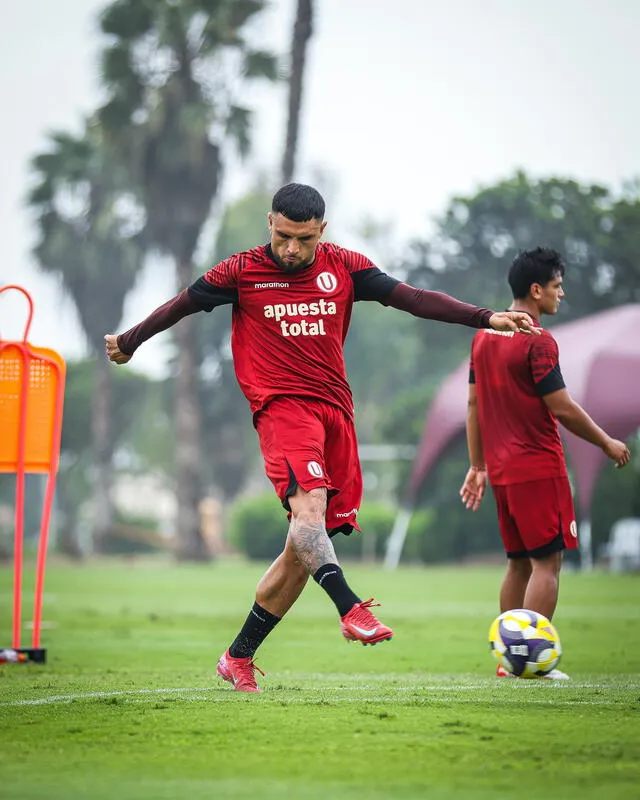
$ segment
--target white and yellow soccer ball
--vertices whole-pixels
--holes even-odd
[[[559,636],[553,624],[544,616],[534,611],[523,609],[513,609],[500,614],[491,625],[489,632],[489,642],[491,651],[498,662],[506,671],[520,678],[538,678],[543,677],[557,667],[561,659],[562,651]]]

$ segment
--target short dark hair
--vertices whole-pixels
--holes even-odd
[[[297,183],[288,183],[277,191],[272,200],[272,212],[282,214],[290,220],[296,222],[304,222],[314,219],[323,220],[325,211],[325,201],[318,191],[310,186]]]
[[[559,253],[551,248],[541,247],[529,250],[522,251],[516,256],[511,265],[508,276],[508,281],[512,291],[514,299],[524,299],[529,295],[530,287],[535,283],[544,286],[557,276],[564,276],[565,266]]]

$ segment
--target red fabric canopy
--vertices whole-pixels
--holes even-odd
[[[552,329],[559,346],[561,367],[567,387],[573,398],[612,436],[626,440],[640,425],[640,304],[630,304],[586,317],[576,321],[557,325]],[[468,365],[466,361],[444,381],[429,410],[407,490],[408,500],[412,504],[419,489],[439,459],[451,444],[465,429],[468,386]],[[599,449],[560,428],[575,482],[576,500],[582,516],[588,518],[594,489],[599,473],[607,459]]]

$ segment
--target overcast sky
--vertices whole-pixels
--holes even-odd
[[[520,167],[537,176],[555,174],[617,186],[640,172],[640,109],[637,99],[640,59],[640,4],[626,0],[485,0],[316,0],[317,14],[305,89],[299,179],[313,182],[320,173],[327,188],[329,236],[348,246],[360,245],[354,232],[361,221],[369,216],[391,225],[395,245],[414,235],[427,235],[432,217],[443,211],[450,197],[505,177]],[[39,276],[30,255],[35,231],[23,201],[29,186],[28,160],[43,147],[50,130],[79,131],[82,117],[99,103],[97,12],[106,5],[102,0],[3,0],[0,30],[0,89],[5,111],[0,129],[2,251],[0,261],[0,283],[21,283],[33,293],[37,311],[31,337],[33,344],[54,347],[69,359],[85,352],[72,304],[63,300],[53,280]],[[226,177],[224,198],[235,197],[248,187],[257,169],[276,176],[281,157],[285,115],[285,90],[262,87],[249,95],[258,112],[254,156]],[[154,264],[129,301],[121,329],[127,328],[175,292],[169,269]],[[261,46],[282,52],[288,47],[295,0],[274,0],[254,33]],[[167,336],[144,346],[131,364],[158,375],[167,356]],[[0,297],[0,335],[10,339],[19,335],[19,301]]]

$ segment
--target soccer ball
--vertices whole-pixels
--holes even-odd
[[[490,649],[496,659],[505,670],[519,678],[533,678],[542,677],[558,666],[562,653],[560,641],[557,631],[550,621],[543,615],[534,611],[523,609],[513,609],[500,614],[491,625],[489,632]]]

